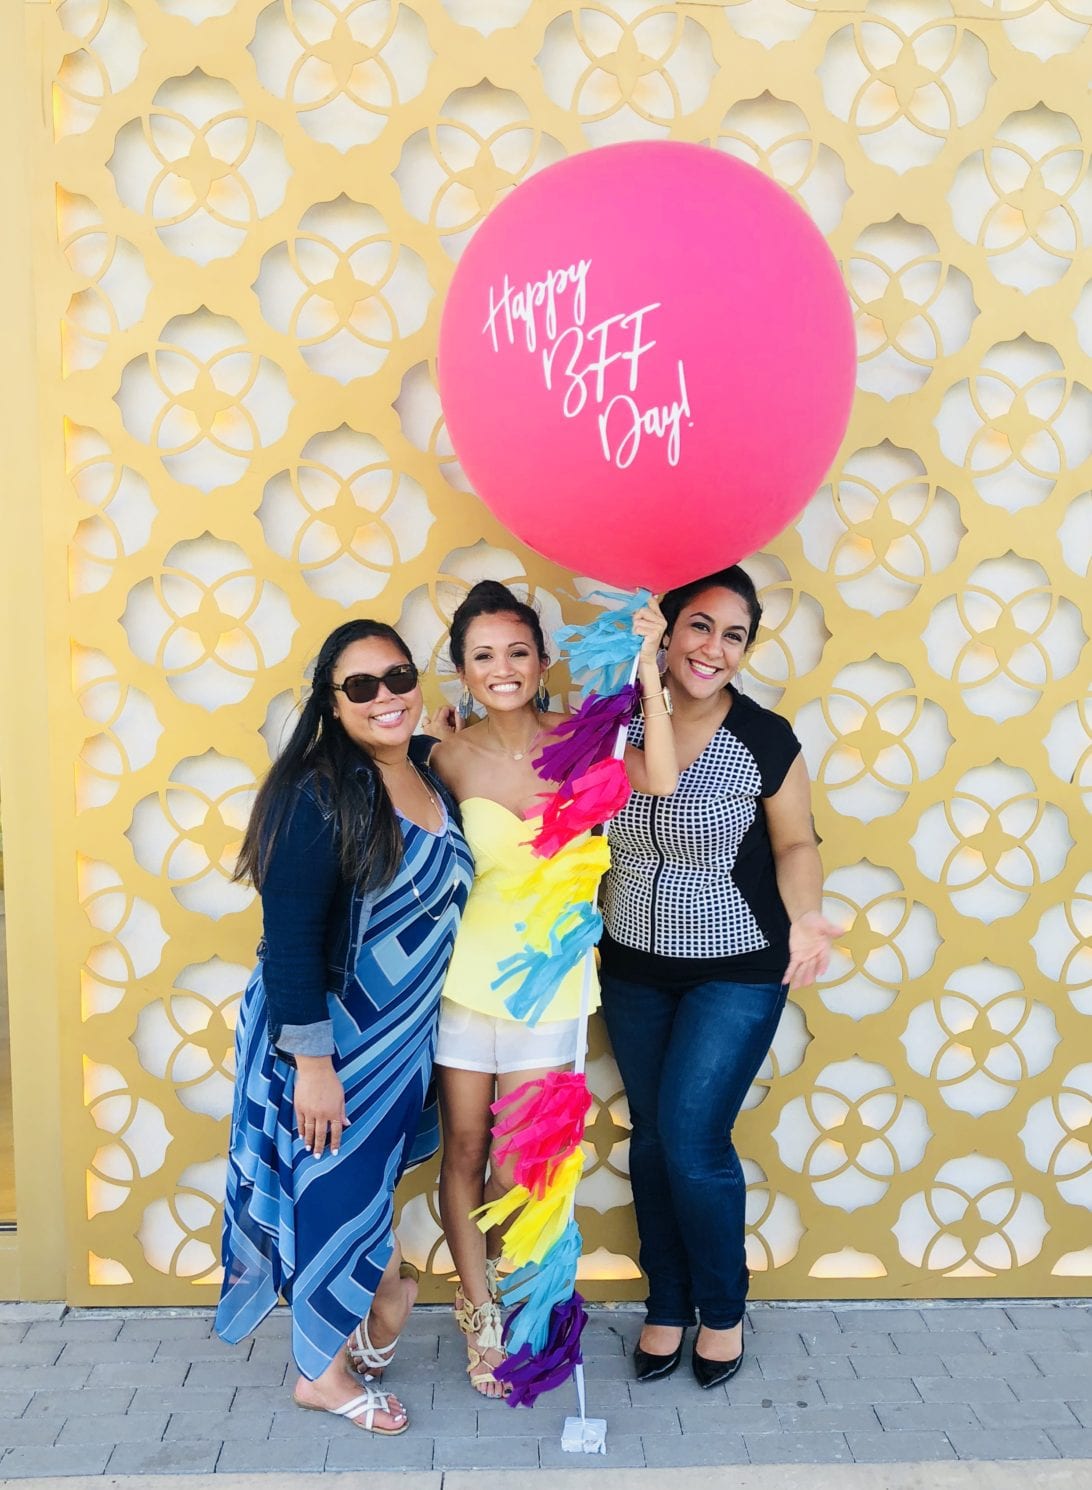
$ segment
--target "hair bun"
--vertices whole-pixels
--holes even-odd
[[[498,581],[491,579],[485,579],[475,583],[468,592],[467,601],[490,604],[499,603],[517,608],[522,604],[509,587]]]

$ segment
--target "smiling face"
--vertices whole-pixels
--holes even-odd
[[[748,605],[737,593],[722,587],[712,587],[695,595],[682,609],[672,627],[666,650],[667,673],[673,686],[697,700],[709,699],[724,689],[739,670],[747,650],[751,616]]]
[[[370,755],[379,757],[404,755],[410,738],[421,716],[423,701],[419,685],[406,694],[394,694],[382,683],[376,697],[367,703],[353,704],[339,688],[332,691],[333,708],[337,718],[351,740]],[[337,685],[353,674],[369,674],[379,678],[390,669],[404,664],[410,659],[388,639],[376,637],[355,641],[344,649],[333,666],[331,681]]]
[[[515,615],[503,614],[477,616],[468,626],[465,641],[464,665],[459,674],[476,701],[489,711],[513,712],[532,702],[549,660],[539,657],[530,628]]]

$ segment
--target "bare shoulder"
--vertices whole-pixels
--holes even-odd
[[[475,761],[479,760],[483,752],[480,743],[480,722],[476,722],[441,740],[433,749],[430,759],[430,766],[455,793],[460,799],[468,793],[468,777],[472,776]]]

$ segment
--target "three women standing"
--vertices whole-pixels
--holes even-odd
[[[629,1102],[632,1125],[630,1168],[644,1269],[649,1279],[648,1313],[634,1362],[639,1381],[665,1376],[678,1366],[686,1328],[701,1319],[691,1358],[700,1385],[713,1386],[733,1376],[743,1358],[742,1326],[748,1285],[744,1240],[745,1179],[731,1139],[734,1121],[771,1045],[789,988],[808,985],[825,970],[836,929],[821,915],[822,872],[811,815],[809,782],[797,739],[786,721],[738,693],[731,683],[757,633],[761,609],[752,581],[735,566],[664,595],[666,677],[680,770],[677,789],[661,800],[636,792],[608,828],[612,862],[606,878],[601,970],[603,1011]],[[630,727],[630,743],[640,746],[648,721],[637,718]]]
[[[293,1392],[298,1405],[334,1413],[376,1433],[399,1434],[409,1425],[402,1403],[352,1373],[352,1363],[376,1373],[388,1364],[416,1287],[402,1276],[393,1225],[395,1186],[408,1164],[436,1151],[435,1117],[426,1112],[440,993],[473,869],[454,803],[422,762],[431,742],[412,739],[423,709],[417,671],[399,634],[382,623],[361,619],[335,629],[319,651],[311,693],[286,748],[260,789],[239,859],[238,874],[250,877],[261,892],[264,928],[259,963],[243,997],[236,1040],[237,1066],[223,1243],[225,1278],[215,1326],[224,1339],[235,1343],[255,1328],[283,1295],[292,1305],[292,1350],[300,1375]]]

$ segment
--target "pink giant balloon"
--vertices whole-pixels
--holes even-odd
[[[818,228],[785,191],[757,170],[710,147],[662,141],[608,146],[566,159],[523,182],[485,219],[458,264],[444,308],[438,353],[441,401],[454,450],[475,490],[508,528],[536,551],[576,571],[619,585],[663,590],[753,553],[791,521],[821,483],[847,426],[855,376],[855,344],[850,305],[837,265]]]

